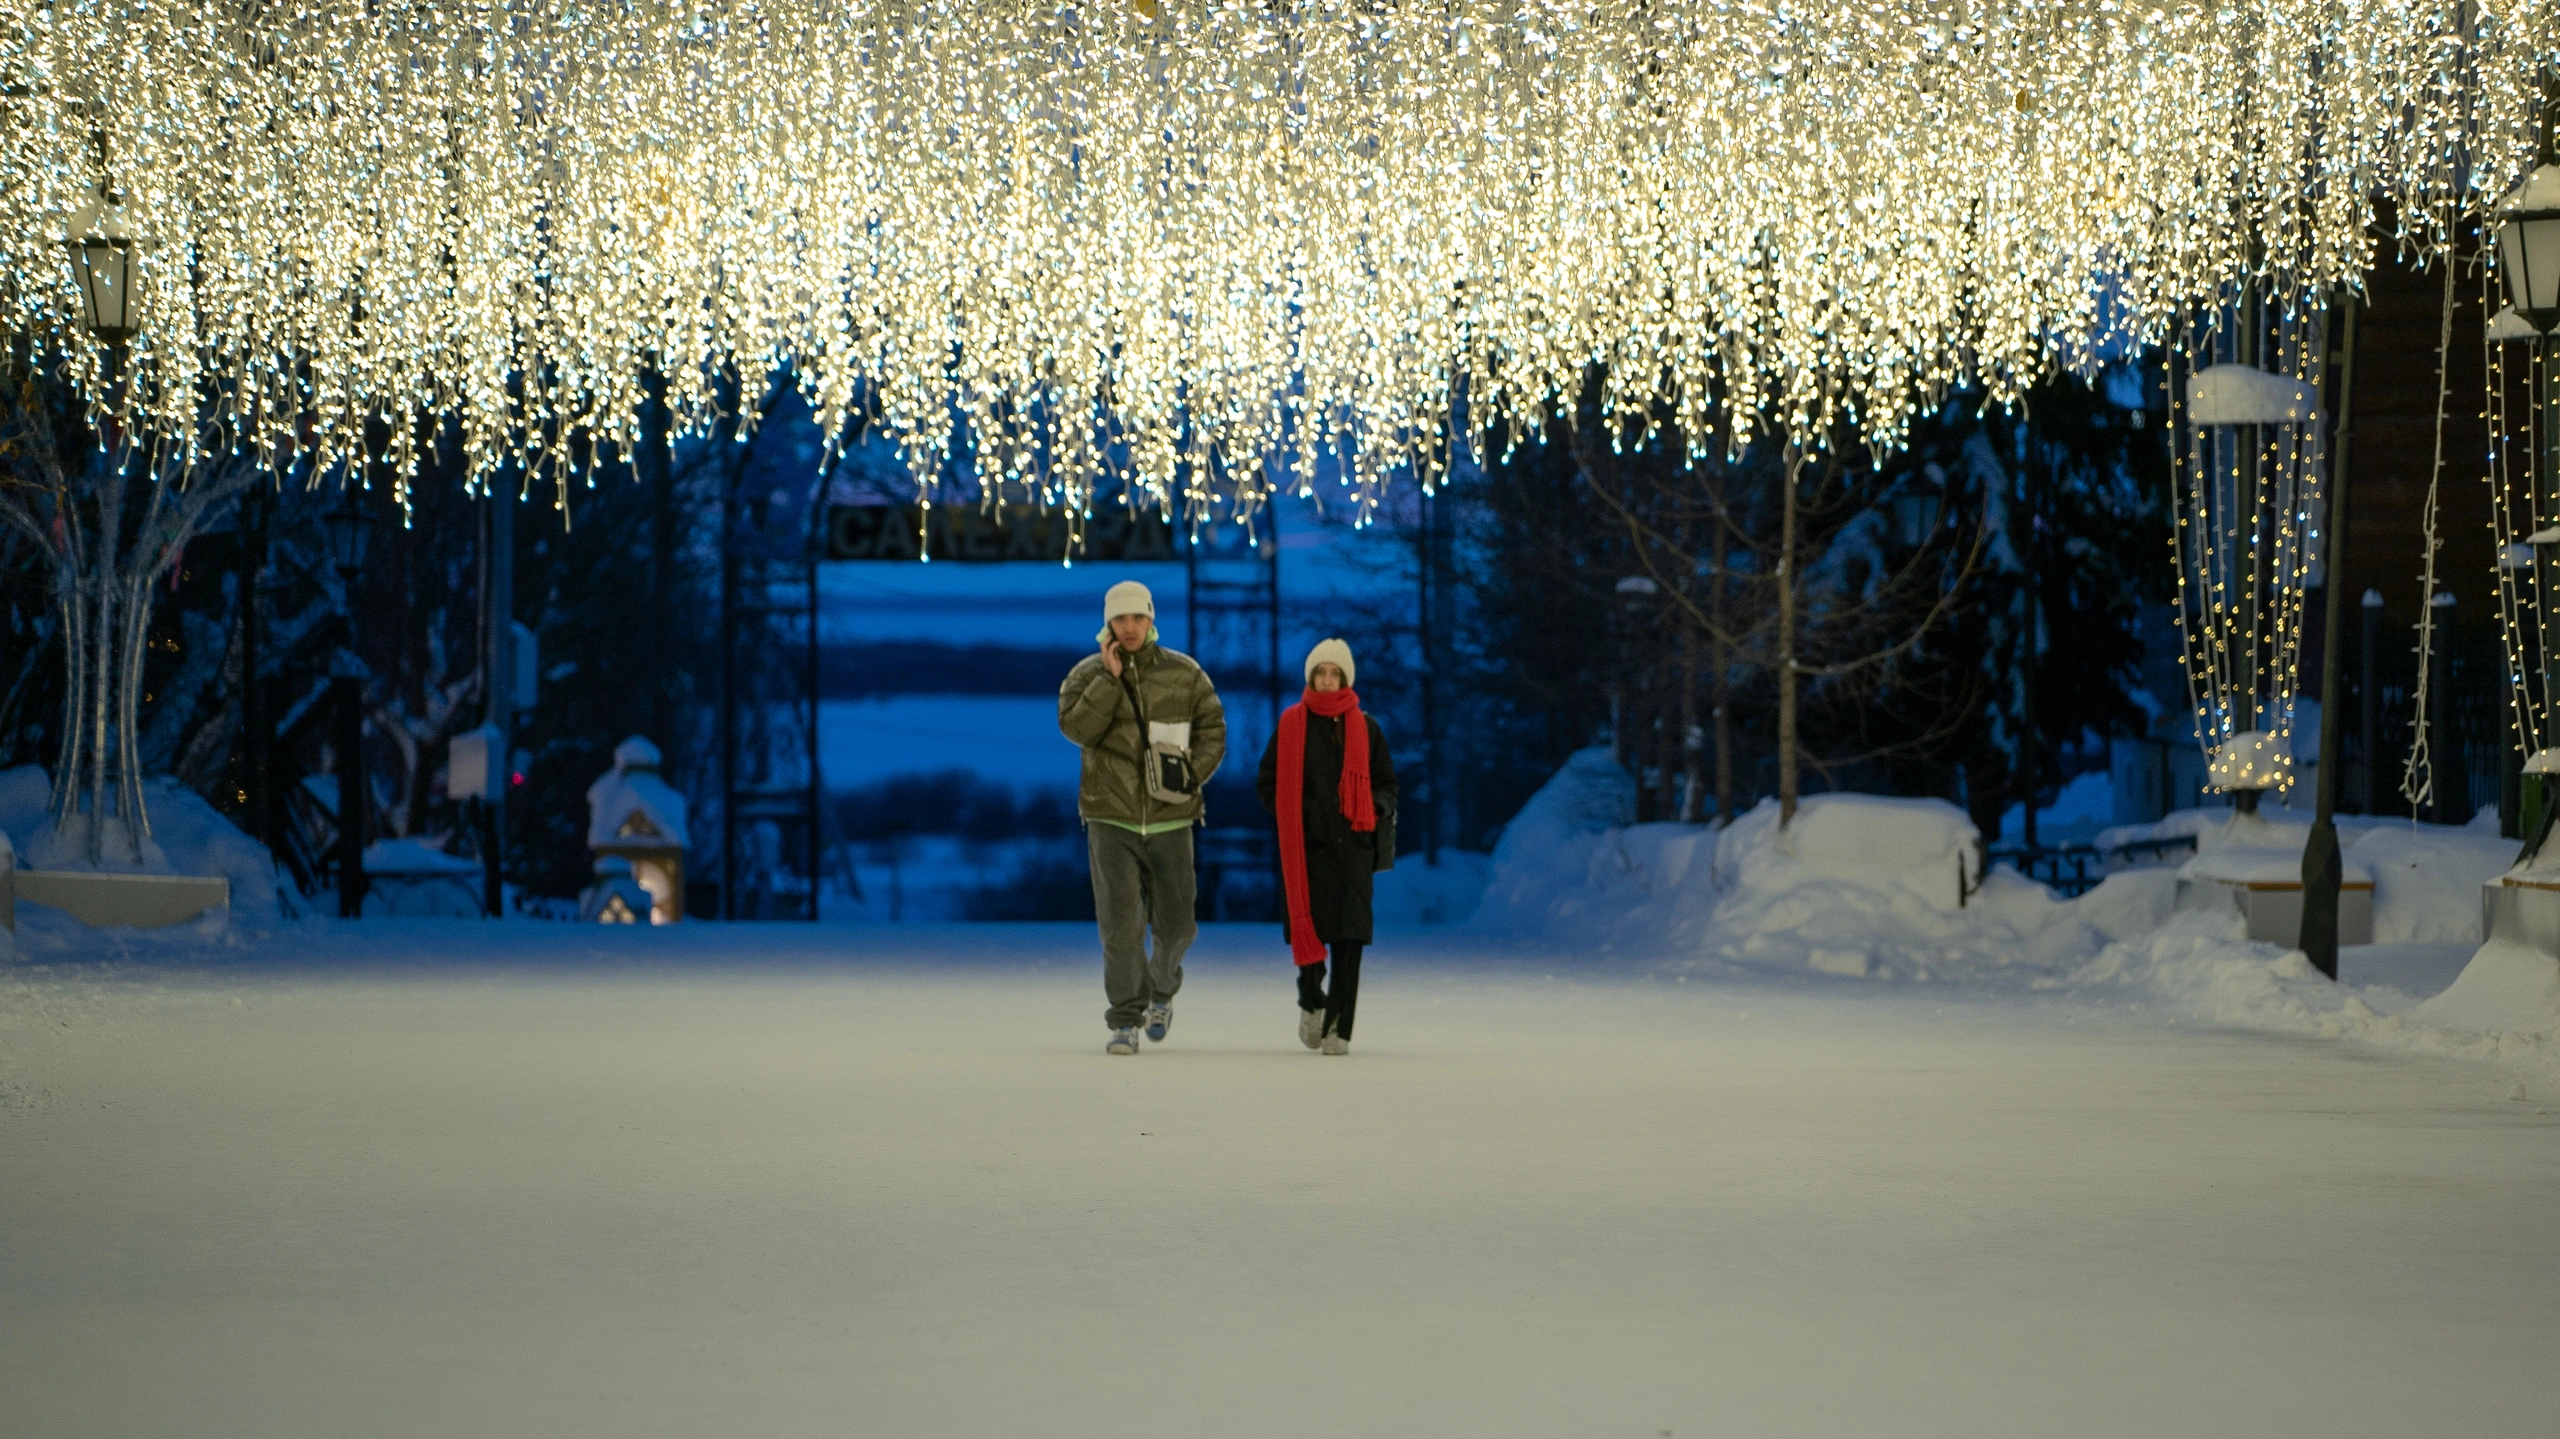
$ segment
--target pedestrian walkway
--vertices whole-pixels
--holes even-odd
[[[1780,991],[1545,971],[1533,956],[1474,963],[1462,946],[1378,945],[1352,1056],[1327,1060],[1299,1046],[1286,956],[1266,929],[1209,931],[1164,1044],[1131,1061],[1102,1055],[1100,972],[1089,928],[591,930],[426,924],[304,927],[283,947],[220,956],[220,969],[0,970],[0,1381],[14,1433],[50,1436],[1038,1436],[2383,1435],[2541,1432],[2552,1413],[2560,1305],[2560,1094],[2517,1100],[2489,1067],[2261,1035],[2204,1032],[2114,1011],[1832,984]]]

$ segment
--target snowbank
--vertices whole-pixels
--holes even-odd
[[[2340,815],[2334,819],[2349,871],[2368,871],[2375,885],[2375,943],[2479,942],[2482,938],[2479,886],[2512,867],[2519,845],[2497,836],[2495,814],[2486,813],[2467,826],[2434,825],[2399,818]],[[2188,871],[2234,877],[2239,871],[2295,874],[2311,828],[2312,813],[2268,803],[2253,817],[2236,817],[2228,806],[2180,810],[2155,823],[2111,827],[2093,841],[2101,850],[2163,838],[2190,837],[2198,843]]]
[[[1965,813],[1944,801],[1833,794],[1808,797],[1782,833],[1775,801],[1765,802],[1722,831],[1677,824],[1630,825],[1633,784],[1603,748],[1580,752],[1529,802],[1494,852],[1477,928],[1544,937],[1581,949],[1659,956],[1684,964],[1915,980],[1965,977],[2017,967],[2048,969],[2087,957],[2125,924],[2147,919],[2166,905],[2149,880],[2119,885],[2084,914],[2004,868],[1963,893],[1977,854],[1975,831]]]
[[[1832,794],[1804,799],[1793,823],[1781,831],[1776,803],[1764,802],[1714,838],[1713,903],[1695,926],[1694,948],[1704,959],[1760,967],[1799,968],[1840,976],[1921,980],[1971,976],[2017,966],[2046,968],[2092,950],[2100,937],[2049,891],[2003,867],[1982,878],[1975,894],[1962,892],[1975,863],[1975,830],[1963,811],[1943,801]]]
[[[2236,913],[2173,913],[2179,864],[2123,869],[2071,902],[2002,866],[1961,894],[1979,851],[1967,816],[1943,801],[1834,794],[1806,798],[1784,832],[1767,802],[1721,832],[1678,824],[1628,825],[1633,789],[1603,749],[1580,753],[1535,797],[1495,852],[1474,927],[1551,941],[1558,949],[1659,958],[1672,967],[1907,981],[1998,981],[2159,1005],[2215,1023],[2364,1041],[2469,1058],[2507,1059],[2560,1070],[2560,965],[2494,945],[2443,995],[2426,1003],[2382,984],[2361,988],[2320,977],[2300,952],[2248,941]],[[2514,845],[2489,831],[2349,816],[2339,823],[2353,866],[2375,874],[2377,940],[2393,944],[2478,941],[2480,884],[2512,863]],[[2308,818],[2274,807],[2235,826],[2229,809],[2184,811],[2157,825],[2118,829],[2115,841],[2185,833],[2224,867],[2273,855],[2296,874]]]
[[[1485,854],[1443,849],[1434,864],[1418,853],[1399,857],[1395,868],[1374,876],[1373,915],[1377,923],[1410,925],[1463,924],[1473,916],[1484,893],[1491,859]]]
[[[152,830],[142,867],[146,872],[220,876],[230,883],[230,911],[181,927],[190,934],[236,922],[263,929],[281,916],[274,863],[265,849],[193,791],[163,776],[145,781],[145,800]],[[22,867],[90,869],[85,857],[56,832],[47,813],[50,781],[42,767],[29,765],[0,772],[0,830],[13,839]],[[30,934],[54,932],[33,906],[19,912]],[[66,917],[60,921],[70,932],[86,930]]]
[[[2411,1010],[2412,1017],[2452,1029],[2502,1037],[2503,1044],[2525,1039],[2546,1048],[2560,1035],[2560,963],[2529,948],[2506,941],[2492,941],[2484,945],[2449,988]]]
[[[2509,1061],[2560,1074],[2560,1046],[2551,1042],[2560,1025],[2560,976],[2551,962],[2521,949],[2501,954],[2485,968],[2479,959],[2446,994],[2420,1004],[2391,989],[2334,983],[2318,973],[2301,951],[2247,940],[2237,914],[2179,913],[2155,930],[2122,939],[2064,978],[2041,986],[2082,991],[2121,990],[2217,1024],[2371,1043],[2393,1048],[2472,1059]],[[2518,1014],[2541,1015],[2540,1031],[2519,1028]]]
[[[2473,829],[2401,822],[2379,824],[2349,845],[2347,858],[2371,871],[2375,884],[2375,942],[2380,943],[2429,942],[2479,942],[2484,938],[2481,887],[2514,866],[2520,852],[2519,842]]]

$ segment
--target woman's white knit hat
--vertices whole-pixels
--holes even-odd
[[[1141,582],[1129,580],[1112,585],[1105,596],[1105,622],[1125,615],[1143,614],[1153,621],[1156,613],[1151,591]]]
[[[1346,642],[1338,638],[1329,638],[1320,642],[1309,651],[1304,664],[1306,680],[1311,684],[1314,670],[1319,664],[1332,663],[1343,672],[1345,688],[1355,687],[1356,670],[1351,651]]]

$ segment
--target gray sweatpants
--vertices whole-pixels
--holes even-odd
[[[1196,935],[1193,841],[1190,828],[1144,836],[1112,824],[1096,822],[1086,826],[1091,875],[1103,951],[1108,1026],[1115,1029],[1138,1026],[1148,1005],[1169,1002],[1182,986],[1182,958]],[[1146,941],[1150,925],[1154,934],[1153,955],[1149,957]]]

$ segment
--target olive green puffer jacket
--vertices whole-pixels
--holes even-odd
[[[1124,661],[1125,683],[1111,674],[1098,653],[1080,660],[1062,684],[1059,697],[1059,729],[1083,749],[1077,807],[1082,818],[1143,827],[1176,821],[1201,822],[1204,813],[1201,794],[1224,758],[1226,734],[1222,705],[1209,678],[1195,660],[1152,641]],[[1144,781],[1142,732],[1131,702],[1131,690],[1149,722],[1190,721],[1190,753],[1197,784],[1192,795],[1175,804],[1153,799]]]

